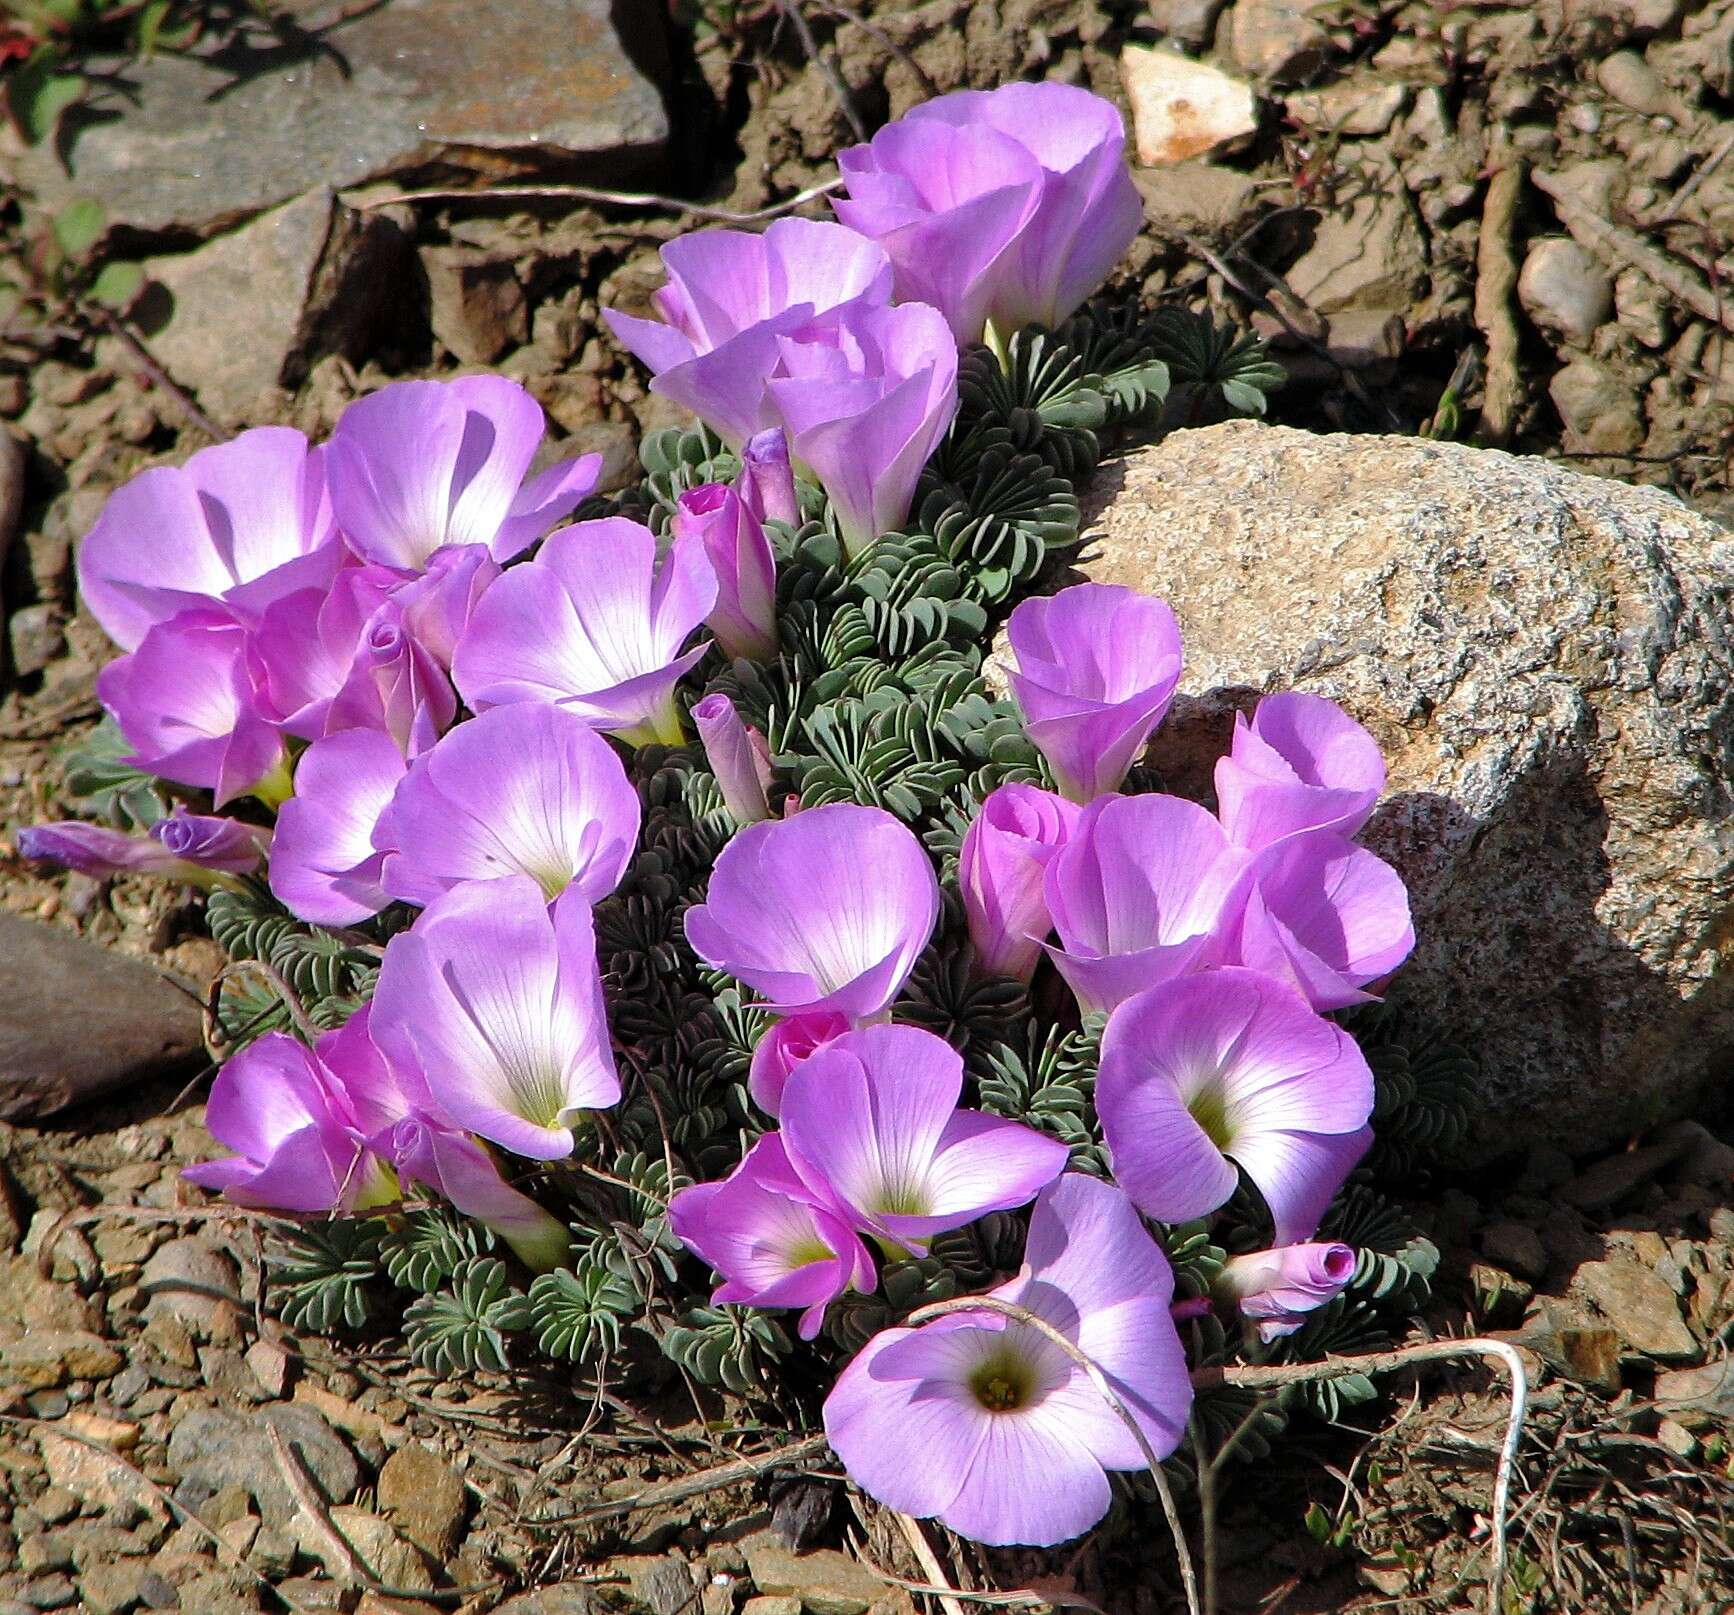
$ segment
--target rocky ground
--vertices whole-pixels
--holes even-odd
[[[1088,84],[1129,110],[1149,218],[1119,290],[1211,307],[1270,336],[1291,375],[1275,414],[1303,428],[1460,436],[1671,489],[1712,519],[1733,516],[1734,316],[1721,300],[1734,255],[1734,2],[1543,0],[1538,6],[1281,0],[938,0],[805,6],[823,67],[772,3],[684,5],[666,30],[653,6],[511,4],[512,28],[480,29],[461,0],[396,0],[349,20],[306,5],[124,71],[126,103],[74,130],[71,171],[4,134],[0,162],[22,186],[0,215],[10,265],[43,294],[0,338],[0,578],[7,647],[0,713],[0,831],[69,811],[59,750],[89,726],[105,643],[72,594],[72,550],[114,483],[157,457],[185,455],[215,429],[282,420],[322,433],[346,401],[384,378],[486,366],[520,378],[545,405],[563,451],[602,450],[614,485],[630,477],[639,436],[676,418],[599,326],[600,306],[638,307],[657,283],[656,246],[703,218],[618,199],[627,187],[750,212],[821,182],[857,118],[870,126],[932,92],[1041,74]],[[784,1472],[679,1496],[688,1476],[779,1447],[775,1410],[695,1406],[682,1385],[579,1403],[559,1384],[421,1376],[388,1341],[296,1336],[271,1316],[265,1225],[209,1212],[175,1174],[207,1148],[188,1071],[130,1080],[99,1106],[0,1132],[0,1610],[493,1609],[548,1615],[632,1603],[668,1615],[848,1615],[910,1598],[870,1571],[1046,1589],[1053,1564],[1006,1554],[923,1565],[906,1540],[786,1459]],[[1701,1124],[1681,1124],[1589,1161],[1548,1145],[1429,1193],[1420,1209],[1446,1256],[1431,1326],[1441,1334],[1497,1329],[1522,1343],[1540,1382],[1519,1482],[1511,1608],[1677,1612],[1728,1608],[1734,1581],[1725,1529],[1734,1380],[1721,1367],[1734,1311],[1733,1152]],[[1348,1429],[1302,1429],[1229,1492],[1222,1534],[1228,1608],[1321,1611],[1415,1597],[1466,1608],[1486,1551],[1488,1485],[1505,1406],[1493,1377],[1469,1366],[1410,1376]],[[0,853],[0,905],[202,989],[220,962],[193,901],[148,883],[41,876]],[[103,200],[102,254],[145,262],[149,284],[119,324],[43,277],[49,216],[77,195]],[[1166,1552],[1123,1530],[1063,1567],[1065,1592],[1143,1615],[1178,1607]],[[53,1059],[92,1059],[90,978],[75,953],[38,1002],[7,1008]],[[197,1046],[198,1009],[170,990],[126,1009],[143,1048]],[[480,203],[449,194],[487,183],[568,191]],[[0,928],[0,983],[22,981],[21,941]]]

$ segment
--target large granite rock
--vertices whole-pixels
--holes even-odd
[[[1095,497],[1103,537],[1082,563],[1088,577],[1153,590],[1172,601],[1187,640],[1184,690],[1151,755],[1175,788],[1208,799],[1211,762],[1225,745],[1234,712],[1268,690],[1297,687],[1337,698],[1378,736],[1390,763],[1390,790],[1365,840],[1399,867],[1410,884],[1420,942],[1391,996],[1481,1055],[1486,1092],[1476,1120],[1482,1143],[1499,1149],[1543,1138],[1572,1149],[1608,1143],[1655,1119],[1687,1110],[1708,1080],[1724,1078],[1734,1046],[1734,698],[1729,612],[1734,588],[1734,534],[1687,511],[1672,497],[1497,452],[1408,438],[1329,436],[1240,422],[1177,435],[1103,472]]]
[[[185,1063],[202,1051],[202,1024],[197,1004],[145,963],[93,946],[63,931],[0,911],[0,1120],[14,1121],[47,1113],[136,1079]]]
[[[324,0],[290,0],[272,9],[284,22],[275,39],[256,30],[204,56],[160,54],[140,64],[92,62],[92,76],[113,71],[127,86],[128,102],[118,117],[71,125],[70,174],[46,146],[28,153],[21,178],[51,206],[73,195],[95,195],[115,219],[143,230],[205,233],[322,185],[338,190],[389,177],[444,173],[494,177],[549,169],[602,184],[640,176],[662,153],[670,132],[658,82],[667,63],[660,7],[607,0],[386,0],[328,28],[311,29],[334,9]]]

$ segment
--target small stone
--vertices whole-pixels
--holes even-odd
[[[1653,1180],[1683,1153],[1686,1146],[1683,1140],[1660,1135],[1652,1142],[1639,1148],[1619,1152],[1593,1164],[1560,1190],[1560,1198],[1568,1204],[1586,1211],[1599,1211],[1613,1207]]]
[[[591,1615],[597,1606],[594,1590],[585,1583],[570,1581],[519,1595],[499,1606],[493,1615]]]
[[[426,1587],[433,1573],[425,1554],[382,1517],[355,1505],[341,1505],[331,1510],[331,1522],[343,1536],[374,1580],[384,1585],[407,1589]],[[310,1529],[303,1515],[300,1522],[302,1550],[322,1560],[328,1573],[339,1580],[348,1580],[348,1568],[329,1547],[322,1534]]]
[[[625,1570],[632,1598],[658,1615],[694,1615],[701,1599],[688,1563],[678,1556],[666,1555],[611,1561],[611,1567]]]
[[[1408,106],[1411,90],[1406,84],[1374,80],[1358,75],[1321,88],[1295,92],[1287,96],[1284,102],[1289,115],[1307,128],[1340,137],[1365,138],[1384,134]]]
[[[785,1595],[761,1595],[747,1599],[742,1608],[741,1615],[801,1615],[802,1605],[799,1598]]]
[[[143,1314],[148,1321],[167,1312],[180,1320],[197,1339],[235,1339],[239,1321],[239,1272],[232,1257],[195,1235],[173,1239],[159,1248],[145,1264],[140,1279],[141,1292],[147,1297]]]
[[[9,1343],[0,1343],[0,1383],[10,1382],[27,1387],[45,1388],[61,1385],[70,1380],[101,1380],[118,1371],[125,1359],[109,1342],[85,1331],[39,1331]]]
[[[1256,99],[1249,85],[1205,63],[1192,60],[1165,49],[1127,46],[1119,59],[1122,81],[1131,106],[1138,162],[1145,166],[1162,166],[1195,158],[1254,133],[1258,123]]]
[[[44,1463],[53,1483],[79,1498],[88,1507],[108,1511],[134,1505],[154,1514],[166,1513],[165,1504],[141,1484],[133,1469],[118,1457],[47,1430],[43,1432],[39,1444]]]
[[[466,1514],[466,1495],[462,1479],[450,1465],[426,1447],[412,1443],[401,1447],[387,1459],[378,1476],[379,1509],[398,1529],[441,1564],[455,1553]]]
[[[439,245],[422,249],[421,261],[428,280],[433,335],[463,364],[478,365],[493,364],[507,349],[527,342],[529,329],[526,300],[511,261],[467,248]]]
[[[1508,1221],[1492,1223],[1481,1231],[1480,1248],[1487,1257],[1517,1275],[1532,1282],[1539,1282],[1545,1274],[1548,1263],[1547,1253],[1539,1234],[1530,1225]]]
[[[180,1602],[179,1593],[173,1584],[155,1570],[145,1572],[139,1584],[140,1601],[147,1607],[154,1609],[176,1609]]]
[[[171,1069],[203,1053],[202,1023],[197,1003],[172,987],[154,967],[53,928],[0,911],[0,980],[8,985],[0,1000],[0,1120],[15,1121],[47,1114],[76,1100]]]
[[[1664,1360],[1690,1359],[1698,1356],[1701,1350],[1681,1316],[1676,1298],[1666,1284],[1652,1272],[1629,1261],[1613,1260],[1583,1264],[1576,1273],[1576,1283],[1632,1348],[1649,1357]]]
[[[298,1541],[288,1525],[261,1525],[255,1536],[248,1560],[266,1579],[275,1580],[288,1575],[293,1568],[299,1549]]]
[[[19,677],[28,677],[40,672],[65,651],[65,641],[58,608],[52,604],[42,603],[23,607],[12,614],[7,624],[8,642],[13,671]]]
[[[1548,236],[1534,241],[1528,249],[1518,281],[1518,299],[1531,319],[1546,332],[1563,337],[1577,347],[1587,347],[1595,331],[1613,314],[1614,286],[1599,261],[1569,236]]]
[[[274,1342],[262,1339],[254,1342],[245,1354],[244,1363],[267,1396],[274,1399],[282,1397],[287,1386],[292,1362],[290,1354]]]
[[[27,1581],[20,1590],[22,1601],[33,1610],[53,1610],[67,1607],[77,1599],[77,1589],[71,1578],[62,1572]]]
[[[1565,428],[1567,445],[1578,451],[1601,455],[1625,455],[1635,452],[1644,440],[1645,428],[1638,402],[1622,373],[1589,358],[1577,358],[1556,373],[1549,384],[1549,393]]]
[[[1734,1359],[1725,1359],[1695,1368],[1665,1371],[1655,1376],[1654,1399],[1666,1416],[1686,1429],[1703,1430],[1734,1419]]]
[[[178,1419],[169,1438],[168,1457],[170,1468],[182,1477],[177,1497],[194,1509],[226,1485],[243,1487],[252,1494],[267,1524],[288,1524],[300,1509],[280,1470],[265,1426],[275,1426],[296,1452],[327,1499],[338,1503],[351,1497],[360,1481],[360,1470],[347,1445],[314,1410],[300,1403],[273,1405],[254,1414],[240,1415],[214,1409],[197,1410]]]
[[[1661,1418],[1656,1429],[1656,1439],[1669,1451],[1682,1458],[1692,1457],[1698,1447],[1697,1438],[1686,1428],[1670,1418]]]
[[[71,1544],[65,1533],[51,1532],[25,1536],[18,1544],[18,1567],[26,1576],[40,1576],[56,1571],[72,1569],[73,1560]]]
[[[1475,1262],[1469,1269],[1468,1279],[1477,1310],[1485,1320],[1498,1327],[1518,1320],[1535,1292],[1532,1285],[1489,1263]]]
[[[1638,270],[1625,270],[1614,281],[1614,301],[1620,326],[1629,331],[1642,346],[1655,350],[1666,348],[1674,333],[1671,308],[1667,299],[1656,285]]]
[[[1177,43],[1194,51],[1202,51],[1210,44],[1226,0],[1148,0],[1143,13],[1150,26],[1166,40]]]
[[[1330,32],[1313,14],[1314,7],[1305,0],[1238,0],[1228,17],[1228,43],[1231,56],[1239,67],[1255,76],[1277,82],[1303,81],[1324,64],[1331,42]]]
[[[798,1555],[787,1550],[770,1531],[760,1531],[740,1543],[753,1582],[759,1593],[797,1598],[808,1615],[864,1615],[869,1608],[886,1597],[887,1586],[847,1554],[829,1548]]]
[[[144,1566],[136,1561],[119,1561],[94,1565],[83,1573],[79,1580],[79,1589],[87,1615],[123,1615],[141,1603],[140,1591],[145,1572]]]
[[[250,1514],[245,1514],[224,1522],[218,1529],[217,1533],[233,1555],[243,1558],[251,1551],[261,1528],[261,1523],[257,1517]]]
[[[1341,310],[1368,309],[1384,312],[1405,310],[1420,291],[1426,277],[1425,245],[1414,209],[1401,185],[1370,188],[1346,207],[1320,216],[1313,242],[1286,272],[1287,285],[1316,313],[1329,316]]]
[[[1677,102],[1661,79],[1639,52],[1627,50],[1610,54],[1596,65],[1596,80],[1605,93],[1630,109],[1648,116],[1673,116],[1677,109]]]
[[[71,1490],[57,1485],[51,1485],[35,1500],[34,1507],[38,1515],[49,1524],[60,1524],[75,1515],[79,1508],[79,1499]]]

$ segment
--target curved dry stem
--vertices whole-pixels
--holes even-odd
[[[1508,1556],[1507,1537],[1512,1479],[1527,1406],[1528,1382],[1520,1354],[1510,1343],[1480,1336],[1466,1339],[1425,1342],[1389,1351],[1349,1357],[1327,1358],[1324,1362],[1275,1365],[1232,1365],[1196,1371],[1192,1377],[1195,1389],[1227,1385],[1258,1389],[1321,1381],[1359,1373],[1389,1372],[1415,1363],[1476,1357],[1496,1359],[1505,1370],[1510,1386],[1511,1409],[1496,1471],[1491,1510],[1491,1561],[1488,1596],[1489,1615],[1501,1615]]]
[[[968,1311],[997,1313],[1040,1332],[1088,1375],[1093,1385],[1136,1440],[1158,1492],[1177,1553],[1189,1615],[1201,1615],[1198,1584],[1190,1552],[1173,1494],[1158,1457],[1139,1423],[1096,1362],[1046,1319],[1022,1306],[993,1296],[963,1297],[932,1303],[909,1314],[908,1322],[913,1326],[942,1316]]]

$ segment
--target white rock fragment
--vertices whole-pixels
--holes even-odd
[[[1164,166],[1196,157],[1254,133],[1258,123],[1256,98],[1249,85],[1213,67],[1161,49],[1130,46],[1121,53],[1121,76],[1132,110],[1138,163],[1145,166]]]

